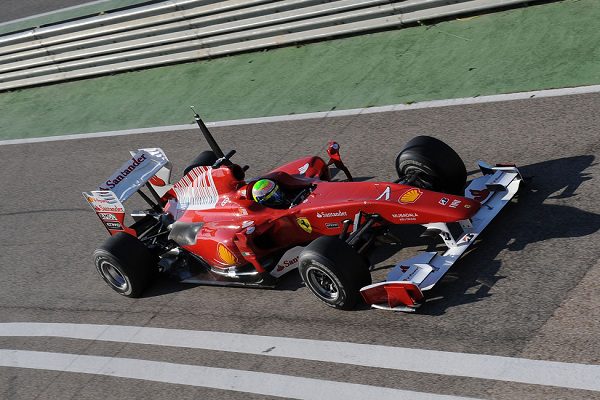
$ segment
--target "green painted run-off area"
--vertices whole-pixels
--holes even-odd
[[[193,104],[208,121],[354,108],[430,100],[596,84],[600,83],[600,2],[596,0],[566,0],[424,26],[371,34],[348,38],[135,72],[0,94],[0,138],[4,139],[102,131],[187,123],[193,122],[188,106]]]

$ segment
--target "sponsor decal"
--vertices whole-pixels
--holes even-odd
[[[231,202],[230,198],[228,196],[224,196],[223,200],[221,201],[220,206],[223,207]]]
[[[94,207],[95,211],[102,212],[123,212],[124,210],[123,208],[116,206],[115,207],[109,206],[94,205]]]
[[[377,200],[381,200],[383,197],[386,201],[389,200],[390,198],[391,189],[390,186],[387,186],[385,190],[375,199]]]
[[[237,264],[238,260],[235,254],[231,251],[224,245],[220,242],[217,247],[217,254],[218,258],[224,262],[225,264],[230,265]]]
[[[108,229],[113,230],[123,230],[123,228],[121,224],[117,222],[105,222],[105,225]]]
[[[408,276],[404,276],[403,275],[402,280],[408,281],[411,281],[415,275],[419,272],[419,268],[416,268],[412,270]]]
[[[339,224],[337,223],[326,223],[325,226],[330,229],[334,229],[339,228]]]
[[[482,202],[487,199],[491,192],[487,189],[480,190],[472,189],[471,188],[470,192],[473,197],[473,199],[479,202]]]
[[[297,222],[300,227],[305,231],[308,233],[311,233],[312,231],[312,227],[308,219],[304,217],[299,217],[301,218],[297,218]]]
[[[98,215],[102,220],[109,221],[118,221],[118,218],[113,214],[107,213],[103,213],[99,212]]]
[[[448,198],[444,197],[443,197],[439,200],[439,204],[444,205],[444,206],[448,204],[449,200]]]
[[[252,234],[255,230],[255,227],[253,226],[251,226],[246,229],[246,234],[248,235]]]
[[[125,169],[121,170],[115,178],[107,180],[105,184],[107,188],[100,188],[103,190],[107,190],[112,189],[116,187],[118,183],[125,179],[125,177],[131,173],[146,160],[146,154],[142,154],[138,157],[132,157],[131,162]]]
[[[417,219],[418,215],[417,213],[394,213],[396,214],[392,214],[392,217],[398,219],[402,221],[412,221]]]
[[[83,194],[85,199],[96,212],[100,212],[109,214],[116,213],[123,213],[124,209],[122,205],[116,197],[113,192],[107,191],[104,192],[100,191],[84,192]]]
[[[341,211],[325,213],[317,212],[316,216],[318,217],[316,218],[322,218],[339,217],[343,217],[347,216],[347,212],[343,211],[339,210]]]
[[[301,174],[305,174],[309,167],[309,163],[306,163],[306,164],[299,168],[298,167],[298,172]]]
[[[244,208],[239,208],[238,210],[240,215],[248,216],[246,215],[248,215],[248,211]]]
[[[118,204],[118,200],[114,197],[111,195],[102,194],[102,192],[95,192],[98,193],[98,197],[87,197],[88,202],[92,202],[98,204],[109,204],[111,205]]]
[[[476,235],[473,233],[469,233],[471,234],[467,234],[460,239],[458,243],[467,243],[471,241]]]
[[[472,207],[471,206],[470,204],[466,204],[465,203],[464,208],[468,209]]]
[[[246,228],[254,224],[254,221],[252,220],[248,220],[250,221],[244,221],[242,224],[242,228]]]
[[[459,200],[453,200],[449,206],[451,208],[457,208],[461,203],[461,201]]]
[[[402,204],[407,204],[414,203],[420,198],[423,193],[420,189],[414,188],[410,189],[409,189],[402,194],[399,199],[398,202]]]
[[[293,257],[295,258],[284,260],[280,263],[282,264],[278,264],[276,268],[277,271],[280,272],[285,269],[289,267],[294,265],[294,264],[298,263],[299,259],[299,256]]]
[[[165,181],[157,176],[155,174],[151,179],[150,177],[149,183],[150,183],[155,186],[160,187],[162,187],[166,185]]]

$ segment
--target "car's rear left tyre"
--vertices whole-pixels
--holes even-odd
[[[157,271],[158,257],[152,254],[143,243],[136,238],[124,232],[120,232],[108,238],[93,254],[95,266],[98,272],[106,283],[114,290],[121,295],[134,298],[139,297],[149,284]]]
[[[467,176],[465,165],[460,157],[450,146],[438,139],[427,136],[417,136],[409,141],[398,155],[396,159],[396,168],[399,178],[403,181],[409,181],[410,185],[430,190],[452,194],[463,195]]]
[[[361,301],[360,288],[372,284],[368,261],[353,248],[344,241],[335,236],[323,236],[313,241],[301,252],[299,262],[299,272],[304,282],[317,298],[329,306],[339,309],[348,310],[352,309]]]

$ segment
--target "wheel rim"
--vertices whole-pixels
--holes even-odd
[[[320,269],[315,267],[309,267],[306,272],[308,283],[317,296],[327,301],[334,301],[338,299],[340,295],[340,289],[331,275]]]
[[[100,266],[99,270],[107,282],[112,286],[120,291],[125,291],[128,286],[127,280],[124,274],[120,271],[112,264],[108,260],[103,260],[100,262]]]

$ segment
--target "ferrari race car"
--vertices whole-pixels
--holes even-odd
[[[94,253],[94,262],[97,270],[106,283],[119,294],[138,298],[154,277],[168,275],[182,282],[213,285],[229,285],[274,288],[281,276],[298,269],[305,285],[324,303],[337,309],[352,309],[362,300],[376,308],[403,311],[415,311],[424,301],[424,294],[437,283],[516,193],[523,179],[515,165],[490,165],[480,162],[481,176],[467,183],[466,167],[455,151],[438,139],[421,135],[410,140],[395,159],[399,179],[394,182],[355,182],[341,159],[338,144],[332,141],[328,147],[329,161],[316,156],[301,158],[284,165],[256,179],[245,180],[246,167],[232,163],[233,150],[225,155],[197,113],[195,119],[211,150],[202,152],[185,170],[182,178],[171,183],[171,165],[161,148],[147,148],[131,153],[131,158],[95,190],[82,193],[111,235]],[[422,224],[425,236],[439,236],[447,248],[446,252],[426,252],[400,262],[389,271],[386,281],[373,283],[368,255],[377,247],[390,242],[383,239],[393,225]],[[148,210],[132,212],[133,223],[127,226],[123,204],[136,192],[149,204]],[[332,181],[330,171],[332,164],[347,175],[347,181]]]

